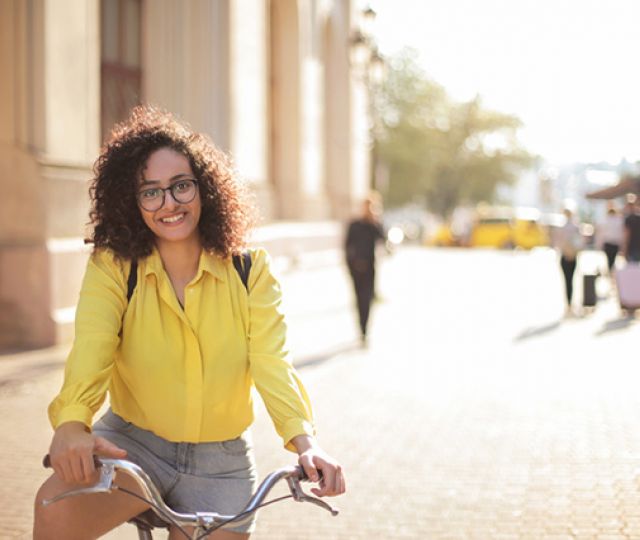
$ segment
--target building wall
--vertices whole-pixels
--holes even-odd
[[[99,146],[98,31],[97,0],[3,0],[0,4],[0,33],[3,37],[0,49],[0,70],[5,77],[0,118],[0,185],[5,195],[0,201],[0,348],[50,345],[63,337],[57,333],[71,321],[56,320],[62,306],[54,303],[53,289],[62,304],[74,305],[77,294],[77,285],[69,286],[66,277],[51,271],[61,256],[49,249],[51,239],[82,236],[88,206],[86,181]]]
[[[345,219],[355,202],[369,187],[365,93],[349,67],[349,36],[358,12],[352,0],[192,0],[186,3],[169,0],[143,1],[143,24],[142,99],[174,111],[232,155],[239,173],[252,186],[266,221]],[[71,337],[74,308],[88,252],[82,241],[88,218],[88,183],[100,143],[100,0],[0,0],[0,67],[4,80],[0,87],[0,227],[0,350],[28,346],[45,346]]]

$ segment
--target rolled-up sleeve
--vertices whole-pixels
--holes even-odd
[[[48,411],[50,422],[54,429],[64,422],[79,421],[90,427],[93,416],[105,399],[110,380],[114,359],[114,355],[119,343],[119,335],[124,311],[126,307],[126,292],[122,264],[114,260],[111,252],[99,251],[90,256],[83,281],[76,313],[75,326],[75,339],[66,363],[63,386],[60,392],[50,405]]]
[[[315,434],[311,404],[307,393],[291,363],[286,341],[287,328],[281,308],[281,290],[278,282],[271,273],[269,257],[264,250],[258,249],[253,252],[249,284],[249,323],[248,336],[250,371],[256,387],[263,400],[277,432],[282,439],[286,448],[290,450],[296,450],[290,442],[293,437],[304,434],[311,435]]]

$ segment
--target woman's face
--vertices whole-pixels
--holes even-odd
[[[201,212],[201,203],[198,185],[190,182],[195,179],[188,158],[169,148],[160,148],[149,156],[138,187],[138,204],[144,221],[154,234],[158,242],[180,242],[198,239],[198,224]]]

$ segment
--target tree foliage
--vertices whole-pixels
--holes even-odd
[[[481,201],[494,201],[498,186],[514,183],[520,170],[533,164],[533,156],[520,147],[515,134],[522,123],[517,117],[484,108],[479,98],[461,103],[451,100],[443,87],[429,79],[417,64],[415,52],[406,48],[389,62],[389,74],[374,95],[375,120],[374,127],[375,158],[387,168],[389,183],[383,193],[388,205],[395,206],[418,200],[433,212],[445,218],[460,204],[474,204]]]

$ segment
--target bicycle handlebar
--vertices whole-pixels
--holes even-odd
[[[153,482],[141,467],[127,460],[103,458],[94,456],[95,463],[100,472],[100,480],[92,486],[77,489],[62,493],[51,499],[42,501],[42,505],[48,505],[65,498],[77,495],[92,493],[107,493],[120,489],[113,481],[117,471],[122,471],[134,479],[141,491],[142,495],[151,506],[152,510],[161,518],[182,527],[197,527],[210,528],[225,524],[240,524],[248,520],[257,509],[277,482],[286,478],[293,499],[298,502],[309,502],[327,510],[334,516],[338,515],[338,511],[323,500],[307,495],[300,486],[300,482],[309,480],[304,471],[299,465],[280,468],[267,476],[262,482],[244,509],[237,515],[225,515],[214,512],[200,512],[186,513],[176,512],[166,505],[159,491]],[[45,467],[51,467],[49,454],[42,460]]]

